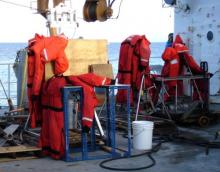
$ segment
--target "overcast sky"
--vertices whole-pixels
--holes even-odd
[[[82,20],[82,10],[85,0],[72,0],[73,7],[77,10],[78,21],[79,23],[79,27],[76,31],[75,37],[81,36],[85,38],[92,39],[90,38],[108,39],[109,42],[120,42],[130,35],[135,34],[145,34],[148,39],[152,42],[163,42],[167,40],[168,33],[173,31],[173,16],[172,9],[168,8],[162,8],[162,0],[123,0],[120,14],[119,19],[112,19],[105,22],[99,22],[87,23]],[[48,33],[46,26],[46,20],[41,16],[28,8],[20,7],[9,4],[4,3],[0,1],[0,20],[1,24],[0,29],[0,42],[27,42],[27,40],[33,37],[35,33],[47,35]],[[12,2],[29,6],[32,0],[6,0]],[[116,2],[113,6],[114,14],[115,17],[117,14],[120,0],[116,0]],[[33,6],[36,7],[36,4],[33,3]]]

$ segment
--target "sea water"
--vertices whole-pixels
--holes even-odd
[[[23,49],[28,45],[25,43],[0,43],[0,80],[2,81],[4,88],[0,85],[0,107],[3,106],[7,105],[7,101],[6,96],[12,98],[14,104],[16,104],[17,87],[16,82],[16,78],[14,74],[13,68],[13,64],[16,58],[17,52],[18,50]],[[162,65],[163,63],[162,58],[161,60],[161,55],[165,47],[165,43],[163,42],[156,42],[150,44],[151,52],[150,65],[158,65],[156,64]],[[120,43],[109,43],[108,46],[108,56],[109,60],[113,67],[113,71],[115,75],[117,74],[118,66],[118,62],[120,47]],[[10,78],[10,84],[7,83]],[[5,96],[4,89],[6,93],[6,95]]]

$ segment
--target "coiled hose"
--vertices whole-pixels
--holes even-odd
[[[158,143],[154,146],[153,147],[151,150],[140,154],[129,156],[131,157],[123,157],[108,159],[103,161],[98,165],[102,168],[110,170],[119,171],[134,171],[146,169],[154,166],[156,163],[155,159],[152,157],[152,153],[153,153],[157,152],[160,148],[163,142],[160,142]],[[139,167],[133,168],[116,168],[107,166],[104,164],[118,160],[124,159],[128,159],[138,157],[143,156],[145,155],[151,160],[151,164],[150,164],[146,166]]]

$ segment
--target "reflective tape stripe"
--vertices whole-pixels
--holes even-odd
[[[174,64],[178,63],[177,59],[175,59],[169,62],[172,64]]]
[[[47,62],[48,60],[48,58],[47,53],[45,47],[43,50],[44,57],[46,60]]]
[[[178,53],[188,52],[188,50],[178,50]]]
[[[31,39],[28,43],[28,45],[30,45],[35,42],[37,41],[34,39],[32,41]]]
[[[106,81],[107,78],[105,77],[102,82],[102,85],[104,85]]]
[[[83,117],[82,120],[84,120],[88,121],[93,122],[93,119],[87,117]]]
[[[146,62],[147,62],[149,61],[143,58],[141,58],[141,61]]]
[[[131,36],[126,39],[127,41],[131,41],[134,36]]]

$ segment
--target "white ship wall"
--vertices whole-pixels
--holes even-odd
[[[215,75],[211,78],[210,83],[210,95],[217,95],[220,91],[220,33],[220,0],[177,0],[177,4],[175,8],[175,19],[174,30],[175,34],[180,34],[189,48],[191,53],[196,60],[199,65],[201,61],[207,61],[209,66],[209,71]],[[213,40],[209,41],[207,38],[207,34],[209,31],[213,32]],[[186,4],[188,4],[190,10],[186,10]]]

